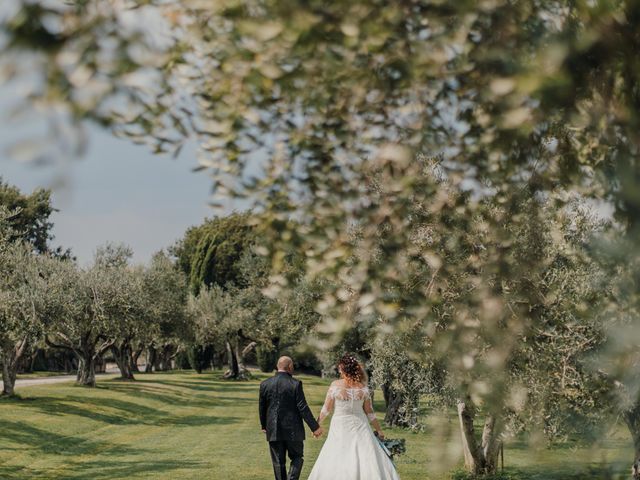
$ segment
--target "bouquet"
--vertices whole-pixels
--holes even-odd
[[[396,455],[400,455],[405,453],[406,451],[405,439],[386,439],[382,440],[378,436],[376,431],[375,434],[378,439],[378,441],[382,448],[392,461]]]

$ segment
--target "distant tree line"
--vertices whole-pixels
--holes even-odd
[[[192,368],[199,372],[227,365],[225,378],[239,379],[248,377],[247,358],[266,371],[273,369],[278,355],[301,344],[319,318],[313,309],[318,294],[301,277],[286,299],[276,300],[268,296],[269,270],[266,259],[256,254],[256,236],[245,213],[205,221],[202,225],[192,228],[166,253],[158,252],[147,265],[134,265],[131,261],[133,252],[127,246],[108,243],[97,249],[92,263],[86,267],[79,266],[69,251],[51,250],[47,244],[52,238],[49,216],[53,210],[48,191],[40,190],[26,196],[13,186],[3,183],[0,192],[0,268],[2,273],[0,287],[0,351],[5,395],[13,395],[17,372],[35,369],[76,371],[78,384],[95,386],[97,371],[103,371],[107,359],[115,362],[123,379],[134,380],[142,357],[147,373],[175,368]],[[293,254],[287,261],[292,269],[296,268]]]

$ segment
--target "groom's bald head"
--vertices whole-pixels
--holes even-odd
[[[278,371],[285,371],[291,373],[293,372],[293,361],[290,357],[286,356],[283,356],[278,359],[277,366]]]

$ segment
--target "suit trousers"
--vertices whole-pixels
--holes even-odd
[[[276,480],[299,480],[301,474],[303,462],[304,444],[302,441],[269,441],[270,452]],[[287,452],[291,462],[288,478],[287,476],[286,463],[286,458]]]

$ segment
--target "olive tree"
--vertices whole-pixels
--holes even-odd
[[[131,254],[127,247],[109,245],[97,251],[93,264],[87,268],[81,268],[63,261],[60,266],[63,271],[58,280],[60,289],[65,294],[58,299],[65,312],[47,328],[46,342],[51,347],[60,348],[74,352],[79,361],[78,384],[94,387],[96,382],[95,375],[96,361],[120,340],[128,338],[130,328],[140,317],[140,292],[132,281],[131,274],[128,270],[127,261]],[[124,362],[119,365],[123,368],[122,375],[127,374],[128,369]]]
[[[169,370],[172,358],[177,354],[180,345],[190,340],[192,334],[190,321],[187,310],[187,282],[186,275],[182,273],[166,254],[159,252],[153,256],[150,263],[144,270],[143,275],[144,322],[144,327],[138,334],[137,341],[139,346],[138,351],[147,348],[146,371],[151,372],[154,366],[158,370]]]
[[[372,373],[372,385],[381,387],[386,407],[384,422],[389,426],[416,429],[421,427],[420,401],[427,394],[438,403],[450,406],[455,398],[455,391],[446,391],[446,372],[434,357],[430,358],[425,355],[418,357],[410,353],[416,350],[416,342],[428,342],[420,328],[415,327],[380,338],[375,336],[371,350],[370,366]]]
[[[118,291],[113,293],[113,303],[102,311],[109,316],[112,323],[111,327],[113,340],[110,350],[120,371],[121,378],[125,380],[134,380],[134,343],[148,327],[146,324],[148,319],[145,309],[143,286],[141,269],[135,269],[125,266],[114,271],[111,279],[118,287]]]
[[[206,291],[195,295],[191,301],[191,309],[195,316],[197,345],[208,345],[219,351],[224,350],[229,364],[228,376],[235,378],[247,372],[243,360],[252,349],[257,349],[258,356],[263,360],[261,367],[268,371],[275,367],[275,358],[284,351],[293,349],[302,344],[319,320],[315,305],[320,295],[320,284],[307,281],[300,266],[302,256],[291,250],[285,260],[289,277],[296,277],[286,293],[274,298],[272,294],[269,262],[255,251],[263,249],[247,223],[248,216],[234,214],[205,224],[209,230],[202,238],[195,250],[195,264],[201,266],[199,270],[192,270],[191,279],[206,266],[208,282],[204,278],[197,281],[204,287],[211,285]],[[187,233],[184,243],[195,233],[192,228]],[[181,247],[175,250],[181,256]]]
[[[415,425],[420,394],[429,393],[449,405],[456,399],[467,468],[481,474],[495,471],[500,443],[506,435],[525,429],[540,428],[554,438],[595,424],[611,406],[601,407],[607,395],[587,359],[604,344],[610,275],[588,255],[587,247],[593,236],[605,228],[580,209],[578,203],[561,208],[523,187],[519,203],[507,208],[491,196],[473,200],[474,191],[460,192],[448,177],[439,175],[439,163],[429,159],[418,169],[409,164],[412,181],[421,184],[422,196],[414,192],[408,196],[392,184],[387,170],[371,172],[366,192],[372,211],[387,210],[385,222],[356,224],[346,246],[354,260],[346,265],[341,278],[352,279],[359,275],[359,256],[370,256],[365,286],[373,291],[356,303],[346,284],[343,296],[359,314],[352,319],[369,323],[381,333],[372,346],[373,379],[386,393],[390,422]],[[486,416],[481,439],[477,438],[474,423],[480,415]],[[378,316],[369,303],[377,302],[388,306],[386,316]],[[435,195],[445,205],[433,206],[430,202]],[[390,269],[389,264],[403,265],[399,270]],[[376,228],[378,232],[362,233],[368,228]]]
[[[292,252],[286,259],[288,275],[291,279],[289,286],[282,294],[276,296],[272,295],[269,273],[269,264],[264,257],[248,250],[238,261],[239,278],[242,288],[234,290],[234,294],[246,308],[251,308],[252,314],[245,326],[244,330],[255,343],[259,354],[265,357],[261,368],[269,372],[274,369],[277,357],[287,352],[293,355],[296,350],[306,344],[315,328],[321,320],[315,308],[324,287],[321,282],[314,282],[306,279],[300,266],[301,256]],[[255,248],[260,249],[259,245]]]
[[[228,369],[224,376],[225,378],[242,379],[247,378],[249,371],[245,368],[243,359],[248,347],[255,348],[255,343],[251,342],[245,347],[244,343],[246,338],[243,332],[243,328],[249,320],[252,314],[251,309],[244,306],[240,300],[231,292],[215,286],[202,288],[197,296],[191,296],[189,302],[189,308],[195,323],[195,334],[197,344],[212,346],[225,349],[228,365]]]
[[[46,284],[41,275],[40,266],[36,256],[29,247],[21,242],[14,242],[6,244],[0,243],[0,347],[2,368],[3,390],[2,394],[12,396],[14,392],[18,364],[29,345],[33,345],[42,331],[45,297],[47,293]]]

